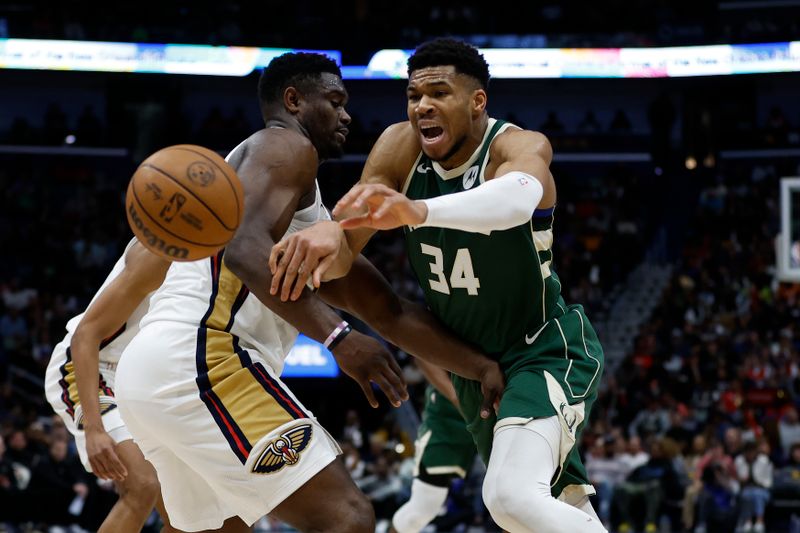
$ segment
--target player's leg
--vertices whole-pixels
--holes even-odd
[[[273,509],[270,515],[303,532],[350,533],[375,533],[375,518],[372,505],[363,493],[358,489],[341,461],[335,460],[320,471]]]
[[[141,530],[146,520],[153,509],[159,494],[159,485],[155,470],[144,458],[143,454],[131,438],[116,445],[115,451],[127,470],[128,474],[124,480],[116,483],[119,498],[100,527],[97,533],[128,532],[137,532]]]
[[[599,520],[576,508],[553,497],[551,493],[551,482],[560,464],[560,445],[562,429],[556,416],[533,420],[523,425],[511,425],[499,428],[495,436],[483,490],[484,501],[492,516],[499,526],[509,531],[520,532],[564,533],[579,531],[590,533],[606,531]]]
[[[396,511],[393,517],[390,532],[395,533],[418,533],[437,516],[446,501],[450,484],[455,475],[431,476],[439,479],[428,479],[424,481],[416,477],[412,483],[410,499]]]

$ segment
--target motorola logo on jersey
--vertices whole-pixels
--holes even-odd
[[[463,189],[466,190],[472,188],[478,176],[479,171],[479,167],[476,165],[469,168],[466,172],[463,177]]]
[[[251,472],[269,474],[277,472],[285,466],[292,466],[299,462],[301,453],[305,450],[310,442],[313,432],[311,424],[303,424],[290,429],[274,440],[268,443],[253,467]]]
[[[202,186],[207,186],[215,180],[215,173],[212,167],[208,163],[201,161],[196,161],[189,166],[187,170],[187,174],[190,180],[196,184]]]

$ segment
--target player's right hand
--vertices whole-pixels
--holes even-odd
[[[268,263],[272,276],[269,293],[275,296],[280,291],[281,301],[298,300],[310,276],[315,288],[319,288],[321,282],[325,280],[325,274],[338,255],[342,246],[347,246],[344,233],[338,223],[330,221],[322,221],[308,228],[285,236],[272,247]]]
[[[497,414],[505,386],[505,377],[496,361],[489,361],[480,376],[481,389],[483,396],[483,402],[481,408],[480,415],[482,419],[488,419],[493,412]]]
[[[97,429],[95,430],[87,430],[85,434],[88,459],[93,472],[96,476],[102,479],[109,479],[115,481],[123,481],[127,475],[127,469],[119,458],[115,451],[116,444],[104,429]]]
[[[376,339],[352,330],[336,347],[333,352],[339,366],[344,372],[358,383],[373,408],[377,408],[379,404],[372,389],[371,383],[377,384],[394,406],[399,407],[401,403],[409,398],[402,372],[398,364],[385,347]]]

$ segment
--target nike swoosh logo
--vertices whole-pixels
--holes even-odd
[[[546,322],[537,332],[535,332],[533,336],[528,336],[526,333],[525,338],[525,342],[529,345],[533,344],[538,337],[545,328],[547,324]]]
[[[419,164],[416,169],[418,173],[427,173],[431,168],[432,167],[427,167],[422,164]]]

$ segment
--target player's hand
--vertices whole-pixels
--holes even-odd
[[[272,247],[269,259],[269,266],[272,276],[269,294],[277,295],[279,290],[281,301],[296,300],[300,296],[310,276],[314,287],[319,288],[325,273],[337,257],[342,246],[347,246],[343,230],[336,222],[323,221],[301,231],[287,235]]]
[[[486,366],[482,371],[480,375],[481,390],[483,395],[483,401],[481,406],[480,415],[482,419],[488,419],[492,413],[497,414],[505,386],[505,377],[496,361],[489,361]]]
[[[123,481],[127,475],[127,469],[119,458],[115,451],[115,443],[111,437],[102,429],[87,430],[85,434],[88,459],[94,474],[101,479],[108,479],[116,481]]]
[[[374,338],[352,331],[336,346],[333,353],[340,368],[360,385],[368,401],[373,408],[377,408],[379,404],[372,389],[371,383],[377,384],[394,406],[398,407],[404,401],[408,400],[408,394],[401,369],[390,353]]]
[[[424,202],[411,200],[401,193],[381,184],[355,185],[344,197],[339,200],[332,213],[337,220],[341,218],[340,223],[344,229],[351,229],[361,227],[367,227],[380,230],[386,230],[406,226],[415,226],[421,224],[426,220],[428,212],[427,207]]]

